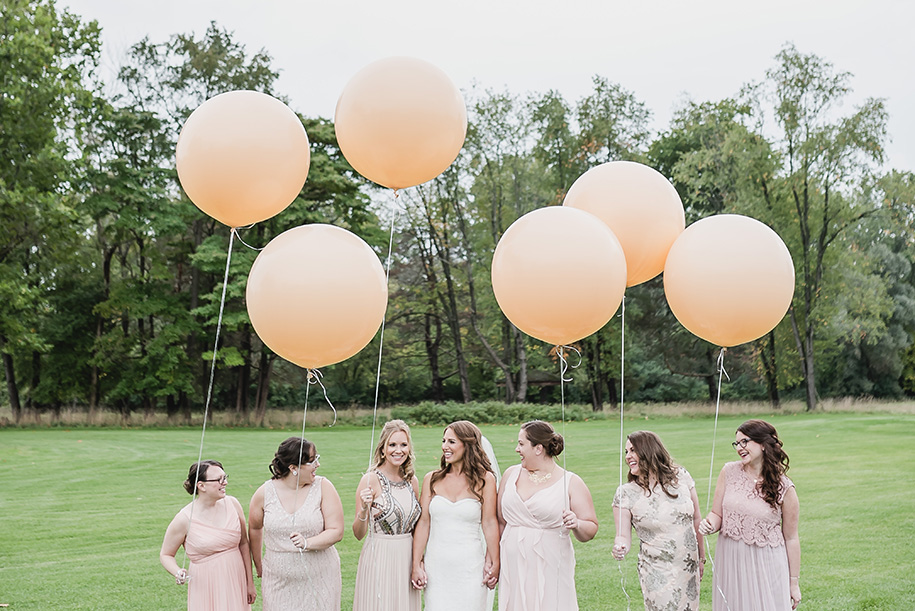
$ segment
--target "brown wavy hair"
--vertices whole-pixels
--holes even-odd
[[[451,429],[455,435],[464,445],[464,455],[462,461],[463,472],[470,481],[470,487],[473,494],[482,504],[486,472],[494,473],[490,462],[483,448],[481,440],[482,434],[478,427],[469,421],[456,421],[449,425],[445,430]],[[446,463],[443,455],[440,461],[440,469],[433,472],[430,481],[430,490],[434,496],[434,484],[444,478],[451,470],[453,465]]]
[[[630,471],[628,475],[628,482],[634,482],[651,495],[650,479],[653,475],[667,496],[671,498],[677,498],[678,494],[672,490],[678,485],[678,468],[658,435],[650,431],[635,431],[627,437],[639,459],[639,474],[635,475]]]
[[[408,425],[402,420],[396,419],[387,422],[383,427],[381,431],[378,443],[375,448],[373,455],[371,468],[376,469],[384,463],[384,449],[392,435],[398,432],[406,433],[409,449],[407,458],[400,467],[401,474],[405,481],[410,481],[415,474],[415,458],[410,429]]]
[[[778,510],[780,493],[782,492],[782,484],[781,477],[789,470],[789,457],[782,447],[782,442],[778,437],[777,432],[774,426],[762,420],[751,419],[740,425],[736,432],[741,433],[760,445],[762,449],[762,466],[761,473],[762,481],[760,488],[764,500],[774,508]]]

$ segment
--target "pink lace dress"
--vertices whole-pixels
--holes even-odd
[[[787,552],[781,526],[782,518],[781,506],[777,509],[768,504],[760,494],[755,481],[744,471],[740,462],[726,463],[723,469],[726,486],[722,504],[722,524],[716,547],[713,583],[713,611],[791,611],[789,574]],[[782,476],[779,505],[793,483],[786,476]]]
[[[638,573],[646,611],[696,611],[699,607],[699,555],[694,523],[694,508],[690,491],[695,487],[694,481],[686,470],[681,467],[678,472],[678,481],[675,490],[676,498],[670,497],[656,484],[650,495],[633,481],[618,487],[612,505],[629,510],[632,516],[632,523],[639,537]]]
[[[218,609],[222,611],[246,611],[251,608],[247,603],[247,583],[244,560],[239,547],[241,539],[241,525],[236,511],[228,498],[217,501],[224,511],[224,520],[221,526],[215,526],[192,518],[185,544],[185,549],[189,560],[188,611],[208,611]]]

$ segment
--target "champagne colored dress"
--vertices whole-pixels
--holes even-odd
[[[517,482],[522,470],[519,464],[506,469],[503,496],[499,499],[503,520],[507,523],[501,537],[500,552],[501,566],[499,592],[499,611],[576,611],[578,606],[574,575],[575,559],[570,533],[562,527],[562,515],[569,503],[565,497],[572,474],[565,471],[565,485],[560,477],[550,486],[540,489],[525,501],[517,494]]]
[[[486,608],[488,588],[482,583],[485,557],[485,545],[481,528],[481,503],[475,498],[463,498],[455,502],[436,494],[431,500],[429,505],[430,521],[430,533],[424,556],[424,564],[428,582],[424,590],[424,611],[482,611]]]
[[[629,482],[618,487],[612,505],[631,511],[633,525],[640,540],[638,560],[638,573],[646,611],[696,611],[699,607],[699,553],[694,524],[694,508],[690,492],[696,486],[689,473],[681,467],[677,475],[677,486],[673,488],[676,498],[669,497],[658,483],[649,494],[635,482]]]
[[[230,501],[230,496],[216,502],[226,513],[223,525],[217,527],[192,518],[185,544],[185,549],[189,560],[188,611],[247,611],[251,608],[247,603],[247,586],[244,562],[239,546],[241,539],[241,526],[237,512]]]
[[[273,480],[268,481],[264,489],[264,536],[265,554],[263,560],[262,593],[264,611],[339,611],[341,606],[342,579],[339,555],[334,546],[321,550],[307,550],[303,552],[294,546],[289,537],[292,532],[301,532],[306,539],[320,534],[325,528],[323,515],[321,509],[323,477],[316,476],[314,482],[299,494],[307,494],[304,504],[294,513],[289,513],[280,503]]]
[[[722,524],[716,548],[713,583],[713,610],[718,611],[736,610],[745,611],[791,611],[789,572],[786,547],[781,527],[782,516],[781,503],[787,490],[794,485],[788,477],[782,476],[777,509],[768,504],[760,494],[755,481],[744,471],[740,462],[731,462],[724,465],[726,487],[722,503]]]
[[[411,585],[413,531],[421,513],[420,504],[409,481],[391,482],[379,471],[375,471],[381,485],[381,497],[373,502],[370,529],[361,551],[357,570],[353,610],[358,611],[421,611],[421,593]]]

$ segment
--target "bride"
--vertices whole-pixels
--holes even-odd
[[[427,611],[483,611],[487,604],[487,590],[496,587],[499,574],[499,531],[496,506],[497,501],[496,478],[482,444],[480,429],[468,421],[457,421],[448,426],[443,434],[441,468],[425,475],[421,497],[422,514],[414,532],[412,582],[414,587],[425,590],[423,607]]]

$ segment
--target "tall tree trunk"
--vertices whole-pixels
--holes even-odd
[[[801,357],[801,365],[802,373],[805,383],[805,391],[806,407],[807,411],[812,411],[816,408],[817,397],[814,374],[813,341],[813,330],[812,325],[805,325],[805,333],[802,339],[794,307],[793,305],[789,307],[789,311],[792,328],[799,354]]]
[[[264,425],[265,416],[267,405],[267,401],[269,394],[269,388],[270,380],[274,359],[269,356],[265,347],[263,347],[260,352],[257,387],[257,394],[255,408],[255,422],[260,426]]]
[[[444,386],[439,363],[439,350],[442,336],[441,323],[440,318],[429,312],[424,313],[424,344],[430,371],[431,381],[431,392],[433,400],[438,403],[444,403]],[[436,331],[433,333],[433,326]]]
[[[527,401],[528,385],[528,373],[526,349],[523,334],[515,326],[511,327],[516,351],[518,366],[518,377],[516,389],[516,400],[521,403]]]
[[[245,328],[242,331],[242,336],[240,349],[243,356],[244,362],[239,368],[237,381],[236,398],[236,413],[240,415],[244,418],[247,418],[249,411],[249,401],[248,396],[250,383],[251,373],[250,352],[251,354],[251,335],[249,329]]]
[[[765,341],[758,342],[759,352],[762,361],[764,374],[769,400],[773,408],[777,409],[781,408],[778,387],[777,364],[775,348],[775,332],[773,330],[768,333]]]
[[[14,361],[12,356],[4,351],[2,354],[7,389],[13,417],[16,424],[20,424],[22,413],[22,407],[15,375]],[[5,337],[0,337],[0,350],[6,347],[7,341]]]
[[[597,412],[603,410],[603,400],[602,391],[603,385],[600,370],[600,358],[599,354],[600,350],[599,331],[595,336],[586,341],[584,345],[588,347],[586,356],[587,362],[586,369],[588,376],[588,382],[591,398],[592,411]]]
[[[719,399],[715,373],[709,375],[703,376],[706,380],[710,401],[714,404]],[[709,364],[709,371],[716,372],[719,377],[722,373],[717,371],[717,359],[714,351],[710,346],[706,350],[706,354]]]

